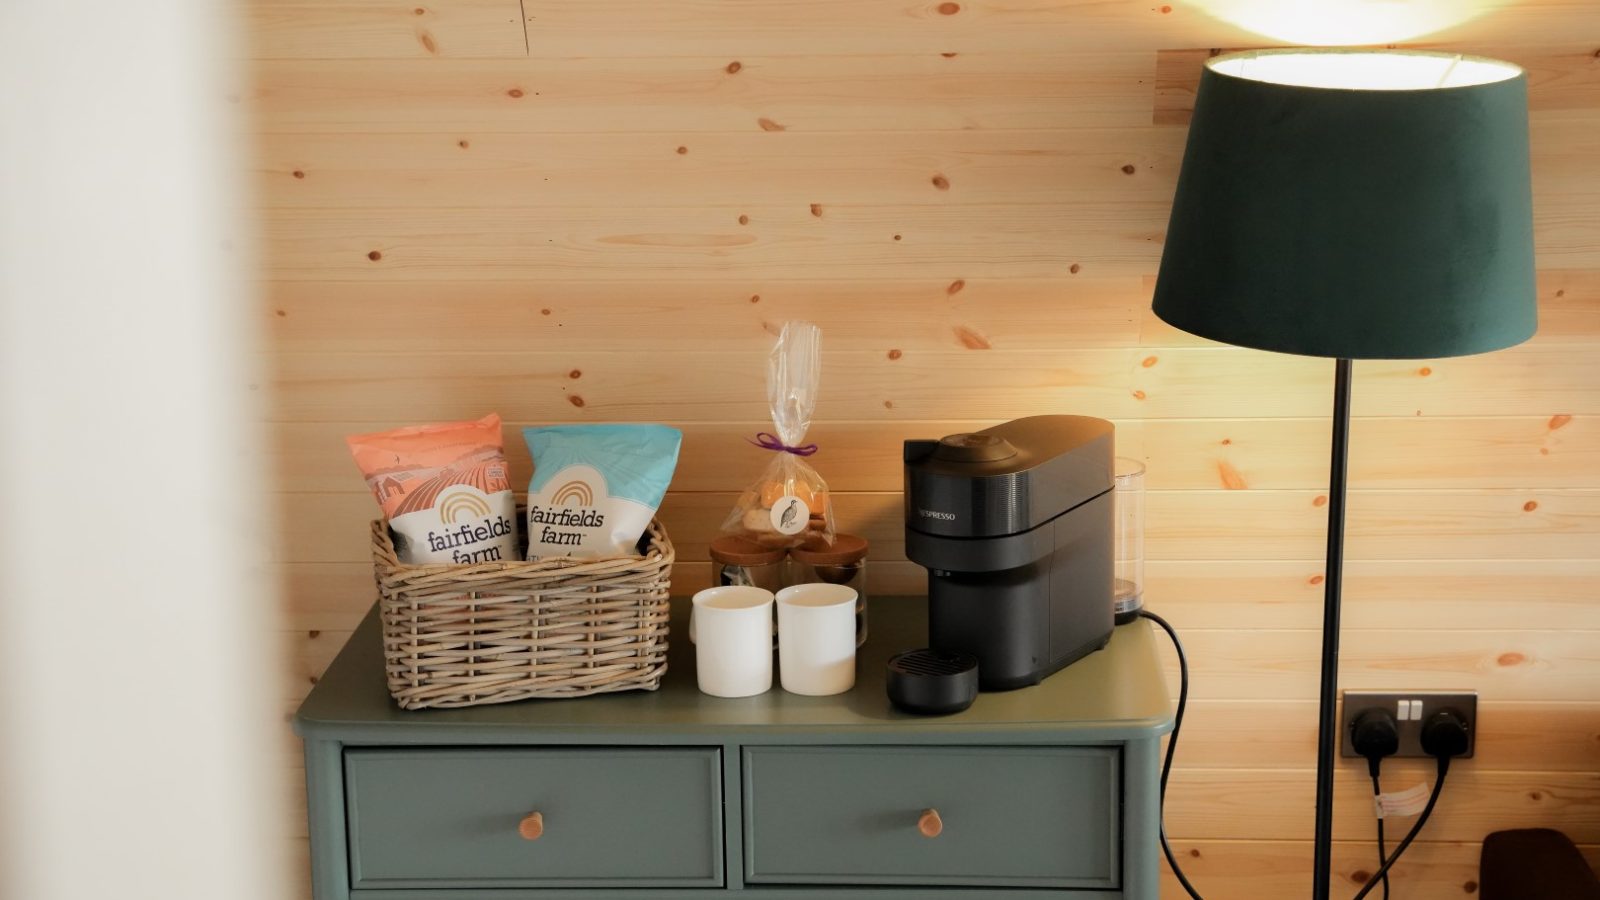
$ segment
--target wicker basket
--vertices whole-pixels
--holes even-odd
[[[657,688],[667,666],[669,587],[674,550],[661,523],[651,522],[643,556],[459,565],[406,565],[398,562],[386,522],[379,520],[372,525],[374,566],[379,595],[388,689],[402,709],[474,706],[537,698],[569,698],[607,692]]]

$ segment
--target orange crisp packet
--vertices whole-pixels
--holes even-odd
[[[516,510],[503,451],[500,416],[491,414],[479,420],[407,427],[383,432],[349,436],[345,440],[389,522],[399,562],[411,564],[466,564],[517,560]]]

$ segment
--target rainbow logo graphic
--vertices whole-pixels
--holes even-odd
[[[593,490],[589,484],[583,481],[575,480],[565,484],[555,491],[550,502],[555,506],[569,506],[588,507],[593,505]]]
[[[484,498],[475,493],[463,490],[459,490],[445,495],[436,503],[442,523],[453,524],[460,521],[473,522],[490,517],[491,507]]]

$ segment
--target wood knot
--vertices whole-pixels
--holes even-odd
[[[748,215],[742,214],[738,217],[738,224],[743,225],[748,225],[749,221]]]
[[[1243,490],[1248,489],[1247,483],[1235,467],[1225,460],[1219,460],[1216,465],[1223,488],[1229,490]]]
[[[1224,438],[1220,443],[1224,446],[1227,446],[1232,444],[1231,438]]]
[[[688,147],[679,145],[676,149],[676,153],[679,155],[686,155],[688,152]]]
[[[950,186],[949,180],[941,174],[935,174],[931,179],[932,185],[939,190],[943,191],[947,191]]]
[[[813,203],[809,205],[810,214],[814,217],[822,217],[823,213],[822,204]]]
[[[1127,175],[1134,175],[1136,172],[1136,167],[1132,164],[1126,164],[1121,167],[1122,172]]]
[[[1157,364],[1158,360],[1157,356],[1152,355],[1145,358],[1141,361],[1141,366],[1145,368],[1150,368]]]
[[[575,395],[569,395],[568,400],[573,406],[581,408],[585,406],[585,402],[581,396]]]
[[[1311,576],[1308,580],[1309,585],[1317,585],[1322,584],[1325,580],[1325,576],[1321,574]]]
[[[1526,661],[1526,656],[1519,652],[1507,652],[1497,656],[1497,664],[1503,667],[1510,667],[1522,664]]]
[[[895,241],[902,241],[902,235],[898,234],[894,234],[891,238]]]
[[[949,59],[950,58],[955,58],[958,54],[955,52],[941,52],[941,57]]]
[[[882,402],[885,409],[893,409],[895,404],[890,400],[886,400]]]
[[[1350,878],[1355,884],[1364,885],[1371,877],[1371,873],[1363,869],[1359,869],[1351,873]]]
[[[372,261],[378,261],[382,259],[382,253],[378,250],[372,250],[367,254],[367,258]]]
[[[1137,400],[1145,400],[1147,396],[1145,392],[1141,390],[1132,390],[1132,396]]]
[[[524,91],[519,88],[513,88],[506,91],[507,95],[515,99],[524,97]]]
[[[1319,495],[1314,498],[1313,503],[1313,507],[1323,507],[1328,501],[1328,497],[1325,495]]]
[[[1555,293],[1555,297],[1558,299],[1565,297],[1565,289],[1558,289]]]
[[[955,15],[961,11],[961,7],[959,3],[953,2],[943,2],[937,7],[937,11],[943,15]]]
[[[457,142],[458,147],[462,149],[468,149],[470,145],[469,141],[465,139],[462,139]]]
[[[955,295],[965,288],[965,283],[963,279],[957,279],[949,284],[947,287],[947,295]]]
[[[1070,274],[1077,274],[1081,271],[1081,267],[1079,263],[1074,263],[1069,266],[1068,270]]]
[[[282,309],[277,309],[275,312],[277,317],[287,317],[289,313]]]
[[[769,118],[762,117],[757,120],[762,130],[770,132],[781,132],[786,130],[787,127]]]
[[[727,64],[725,71],[729,74],[735,74],[742,70],[742,64],[736,60]]]
[[[1200,850],[1195,848],[1190,848],[1189,855],[1193,858],[1200,858],[1202,854]]]
[[[552,310],[548,308],[542,308],[540,311],[541,315],[548,316],[552,314]]]
[[[422,7],[418,7],[413,10],[414,15],[419,16],[425,15],[427,11]]]
[[[292,176],[297,179],[304,179],[306,176],[303,170],[296,169],[292,172]]]
[[[1528,798],[1533,801],[1537,802],[1543,800],[1543,794],[1539,791],[1530,791],[1528,794]]]
[[[888,351],[887,356],[889,360],[898,360],[902,358],[903,354],[900,349],[892,349]]]
[[[986,350],[991,349],[991,344],[987,338],[972,328],[962,325],[953,326],[954,334],[959,342],[968,349],[977,350]]]
[[[1468,880],[1463,885],[1463,891],[1468,894],[1472,894],[1476,892],[1479,886],[1477,882],[1473,880]]]
[[[316,639],[320,637],[322,631],[313,629],[313,630],[308,631],[308,635],[309,639]]]
[[[749,303],[756,304],[760,302],[761,298],[759,294],[752,294],[749,299]]]
[[[568,378],[575,380],[581,378],[582,374],[581,370],[575,368],[568,373]]]
[[[1573,417],[1569,414],[1556,414],[1549,419],[1548,426],[1549,430],[1556,430],[1570,423]]]
[[[1418,369],[1418,375],[1422,377],[1429,377],[1432,373],[1432,368],[1425,366]]]
[[[1530,512],[1535,511],[1538,507],[1538,502],[1531,500],[1523,504],[1523,510],[1526,512]]]

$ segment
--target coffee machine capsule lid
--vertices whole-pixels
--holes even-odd
[[[904,651],[890,658],[887,664],[886,688],[889,698],[895,707],[907,712],[928,715],[942,715],[960,712],[971,706],[978,693],[978,661],[972,655],[924,648]]]

